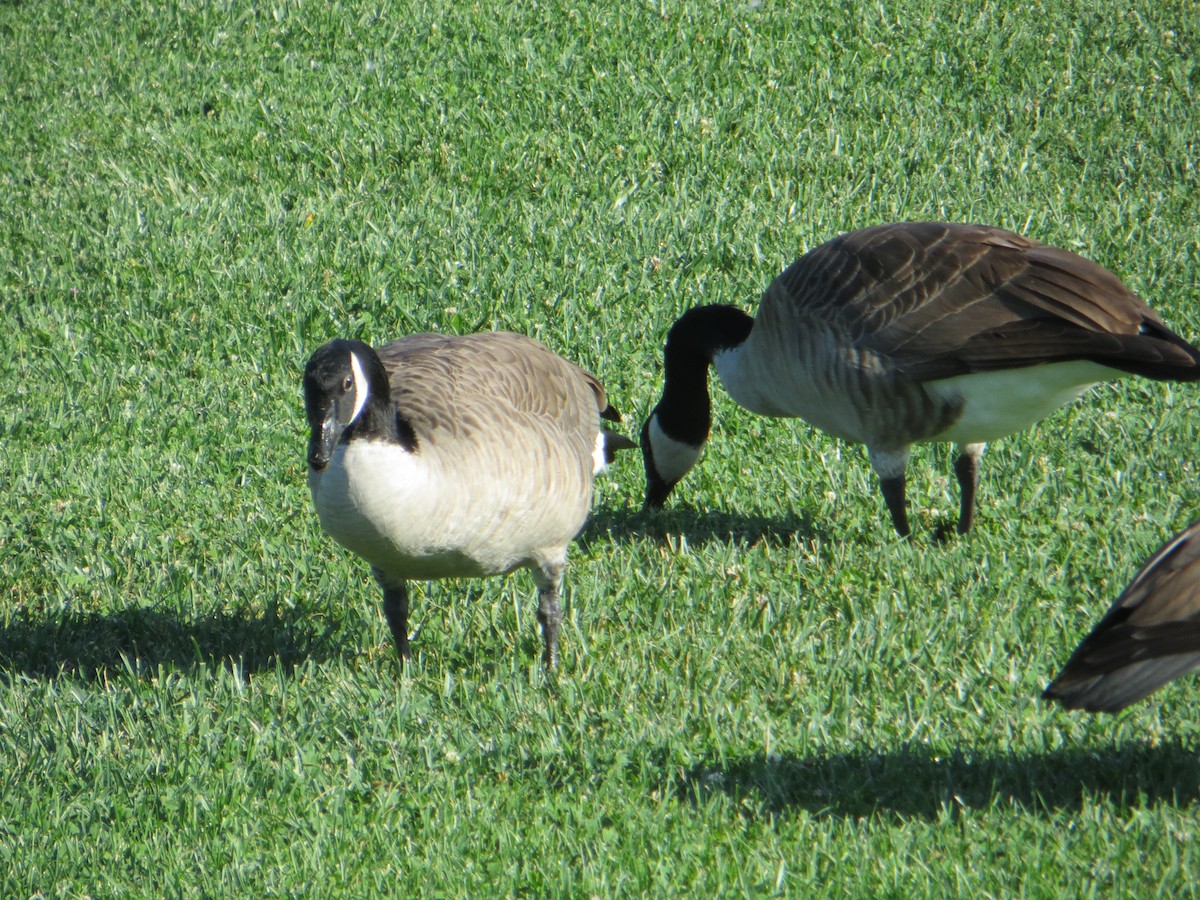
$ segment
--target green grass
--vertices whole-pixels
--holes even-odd
[[[320,532],[305,488],[299,375],[308,352],[335,334],[380,341],[414,330],[529,332],[601,376],[632,434],[658,396],[661,337],[676,314],[702,301],[752,305],[768,281],[799,254],[842,230],[893,219],[946,218],[1004,225],[1087,254],[1117,272],[1185,336],[1200,337],[1199,20],[1191,3],[1088,4],[762,3],[150,3],[2,2],[0,21],[0,896],[506,895],[1180,896],[1197,892],[1197,684],[1185,679],[1117,718],[1067,714],[1040,703],[1038,692],[1144,558],[1198,513],[1196,391],[1134,382],[1109,388],[988,451],[977,530],[962,541],[930,539],[957,511],[948,448],[918,449],[909,476],[918,541],[894,539],[863,452],[794,423],[755,419],[719,395],[717,431],[706,458],[662,515],[640,514],[641,461],[627,454],[610,471],[568,573],[562,671],[544,675],[529,576],[424,586],[413,596],[414,664],[401,675],[367,568]]]

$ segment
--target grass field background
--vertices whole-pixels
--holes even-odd
[[[948,447],[918,448],[909,474],[917,540],[894,538],[863,451],[794,423],[750,417],[715,389],[717,425],[707,456],[660,515],[641,514],[642,463],[628,453],[607,474],[567,575],[562,671],[544,674],[530,577],[422,585],[413,596],[414,664],[401,673],[366,566],[320,532],[305,488],[300,373],[308,353],[334,335],[380,342],[410,331],[509,329],[531,334],[600,375],[632,435],[658,396],[662,335],[678,313],[703,301],[753,306],[768,281],[799,254],[844,230],[890,220],[931,218],[995,223],[1082,252],[1114,270],[1185,336],[1200,338],[1200,20],[1187,2],[1093,3],[657,3],[5,2],[0,10],[0,896],[494,895],[1182,896],[1196,892],[1199,765],[1195,682],[1186,679],[1118,717],[1068,714],[1041,704],[1039,691],[1144,558],[1198,513],[1196,389],[1132,381],[1107,388],[987,452],[977,529],[964,540],[932,540],[958,513]]]

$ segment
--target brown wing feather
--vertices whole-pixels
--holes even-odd
[[[779,278],[792,305],[822,316],[858,346],[878,353],[899,374],[915,380],[932,380],[975,372],[1084,359],[1154,378],[1200,380],[1200,352],[1169,330],[1154,311],[1104,268],[1082,257],[994,227],[940,223],[901,223],[865,229],[835,238],[802,258]]]

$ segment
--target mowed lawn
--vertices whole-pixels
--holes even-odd
[[[596,372],[634,435],[659,395],[664,331],[683,310],[710,301],[753,307],[768,282],[797,256],[841,231],[895,219],[967,220],[1008,227],[1091,256],[1117,273],[1185,337],[1200,338],[1200,21],[1193,3],[818,3],[198,2],[3,0],[0,20],[0,897],[220,896],[1182,896],[1197,892],[1200,684],[1187,677],[1117,717],[1062,712],[1039,701],[1041,689],[1144,559],[1199,513],[1197,387],[1129,381],[1102,389],[986,453],[977,527],[966,539],[934,540],[958,513],[950,447],[919,447],[909,470],[915,541],[894,537],[864,451],[792,422],[753,418],[714,390],[716,423],[708,454],[660,514],[642,514],[643,469],[636,451],[623,455],[605,477],[567,573],[561,671],[544,673],[530,576],[416,586],[412,665],[401,672],[367,566],[321,533],[306,490],[300,374],[309,352],[334,335],[380,342],[413,331],[519,330]]]

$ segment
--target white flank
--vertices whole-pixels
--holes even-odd
[[[653,415],[649,421],[649,440],[654,463],[659,476],[669,484],[673,484],[679,480],[695,465],[702,453],[703,445],[695,446],[668,436],[662,429],[658,420],[658,415]]]
[[[941,398],[960,398],[964,403],[963,414],[945,431],[935,436],[931,440],[965,443],[986,442],[1023,430],[1074,400],[1095,383],[1125,377],[1126,373],[1088,361],[1074,361],[1030,367],[964,375],[927,383],[924,388],[932,395]]]
[[[350,359],[354,381],[355,399],[353,411],[349,422],[354,422],[358,417],[367,402],[369,391],[369,387],[360,361],[356,353],[351,352]]]

